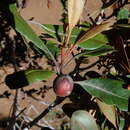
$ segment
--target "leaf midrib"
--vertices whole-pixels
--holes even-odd
[[[90,86],[90,87],[95,89],[96,87],[96,89],[101,91],[104,92],[108,93],[109,94],[118,98],[120,98],[124,100],[128,100],[128,98],[124,98],[124,97],[118,95],[111,92],[106,89],[101,88],[94,85],[90,83],[86,83],[88,84],[86,85],[82,82],[83,87],[84,86]],[[78,82],[77,81],[77,83],[78,83]],[[79,84],[80,84],[80,83],[79,82]]]

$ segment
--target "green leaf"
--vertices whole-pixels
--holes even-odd
[[[82,28],[78,27],[74,27],[72,31],[71,32],[70,43],[75,43],[76,39],[77,41],[78,36],[82,30]]]
[[[121,109],[122,110],[123,110],[127,111],[128,109],[128,100],[130,95],[130,91],[127,90],[122,88],[123,82],[121,81],[109,79],[100,79],[94,78],[96,79],[84,80],[86,81],[81,81],[75,82],[80,85],[81,85],[81,87],[85,89],[87,92],[96,97],[97,97],[107,104],[111,105],[115,105]]]
[[[72,115],[71,120],[71,130],[98,130],[98,128],[94,118],[93,118],[91,114],[83,110],[77,110],[79,111],[75,111]]]
[[[35,46],[36,46],[42,50],[46,53],[48,53],[48,49],[47,48],[44,44],[42,40],[40,40],[40,39],[32,29],[27,23],[20,15],[17,10],[15,4],[10,4],[9,7],[10,10],[13,15],[14,23],[12,23],[12,27],[15,29],[26,38],[35,44]]]
[[[57,57],[58,56],[60,51],[57,45],[57,44],[52,43],[48,42],[47,43],[46,45],[47,47],[54,57]],[[51,59],[50,55],[46,54],[45,54],[49,60],[50,59]]]
[[[54,73],[52,71],[42,70],[27,70],[25,71],[24,71],[26,78],[27,79],[29,84],[31,84],[37,81],[46,80]]]
[[[45,32],[54,38],[57,39],[57,33],[59,36],[63,36],[63,26],[61,25],[57,25],[47,24],[43,24],[37,23],[37,25],[39,25],[44,31]]]
[[[115,127],[116,129],[117,127],[117,123],[116,125],[117,119],[117,115],[116,108],[112,105],[104,104],[106,103],[102,102],[98,99],[96,99],[96,101],[101,111],[105,116]]]
[[[44,32],[46,32],[46,33],[59,41],[61,41],[61,39],[64,34],[63,25],[57,25],[45,24],[35,23],[38,25],[42,28],[43,28]],[[74,43],[78,36],[81,30],[81,28],[75,27],[74,27],[71,33],[70,42],[70,43]],[[66,35],[67,37],[67,34]]]
[[[87,50],[92,50],[97,49],[103,46],[107,43],[108,43],[108,39],[105,35],[101,34],[99,34],[94,37],[90,39],[79,44],[79,47],[83,48]]]
[[[129,19],[129,14],[130,16],[129,10],[125,8],[121,9],[118,13],[117,17],[117,21],[120,20]]]
[[[7,76],[5,80],[7,87],[8,85],[10,89],[16,89],[24,87],[38,81],[45,80],[46,80],[55,72],[44,70],[24,70],[26,71],[21,71],[8,75]]]
[[[124,130],[125,123],[125,119],[121,117],[118,118],[120,118],[119,129],[120,130]],[[128,130],[129,130],[129,129],[128,128]]]
[[[92,50],[91,52],[91,50],[87,50],[86,54],[83,56],[100,56],[104,55],[108,53],[111,53],[115,51],[113,47],[108,45],[103,45],[105,46],[101,46],[100,48]]]

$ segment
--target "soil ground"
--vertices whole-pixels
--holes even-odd
[[[54,79],[56,75],[54,75],[47,81],[49,82],[38,82],[31,85],[25,88],[24,87],[24,91],[27,91],[31,93],[31,97],[27,96],[21,94],[21,98],[20,102],[21,106],[21,109],[27,108],[25,111],[26,115],[27,115],[32,118],[33,118],[39,113],[45,109],[48,105],[54,101],[56,97],[51,87],[53,83],[53,79]],[[51,3],[49,9],[47,6],[47,0],[26,0],[26,3],[24,8],[19,10],[24,19],[27,21],[32,18],[36,21],[42,24],[61,24],[60,20],[62,17],[62,7],[60,1],[61,0],[50,0]],[[13,102],[14,94],[14,90],[10,90],[6,85],[4,82],[6,76],[14,72],[14,68],[12,64],[8,64],[0,67],[0,117],[1,121],[3,121],[7,119],[9,115],[11,107]],[[59,130],[61,129],[61,125],[68,125],[68,122],[69,118],[63,113],[62,108],[63,104],[72,102],[67,98],[63,103],[58,106],[45,117],[42,121],[42,123],[51,128],[56,128],[54,129]],[[99,10],[102,4],[100,1],[90,0],[88,0],[85,7],[81,20],[88,20],[88,14],[92,14],[92,17],[95,18],[99,12]],[[45,69],[51,69],[51,66],[48,65],[45,58],[43,57],[44,58],[39,58],[35,61],[38,65]],[[38,26],[31,23],[29,23],[31,27],[35,30],[35,32],[39,35],[41,34],[43,30],[41,30]],[[20,63],[21,65],[22,66],[18,68],[21,70],[28,68],[28,64],[24,63]],[[73,68],[75,64],[71,63],[70,67],[65,70],[66,71],[71,71]],[[39,130],[39,128],[38,127],[34,127],[30,129],[33,130]],[[93,62],[97,60],[97,58],[92,58],[91,61]],[[45,88],[45,84],[47,88],[44,92],[41,88]],[[94,70],[98,70],[95,66]],[[111,9],[109,9],[109,14],[111,11]],[[0,128],[0,130],[4,129]],[[32,56],[33,58],[33,53]]]

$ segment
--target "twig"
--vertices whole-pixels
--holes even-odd
[[[98,63],[99,63],[99,60],[96,61],[90,65],[86,67],[82,68],[79,68],[79,72],[81,72],[94,66]]]
[[[21,110],[21,112],[17,115],[16,116],[17,119],[27,108],[25,106],[25,108]]]
[[[30,97],[31,98],[36,102],[40,104],[44,105],[48,107],[49,105],[49,103],[43,101],[34,97],[35,96],[29,95]],[[56,107],[58,108],[54,108],[61,111],[63,111],[60,107]]]
[[[70,31],[68,27],[67,27],[63,36],[62,42],[63,44],[61,47],[61,61],[60,72],[63,73],[63,65],[67,54],[65,50],[70,40],[71,34],[71,29]],[[68,35],[67,36],[65,35],[66,31],[68,31]]]
[[[43,112],[32,121],[28,124],[27,125],[27,126],[25,127],[30,128],[34,125],[40,120],[51,110],[57,105],[61,103],[66,97],[61,98],[63,97],[57,97],[54,102],[47,107]]]
[[[83,52],[79,53],[70,58],[68,62],[62,66],[64,67],[62,68],[65,68],[65,66],[69,65],[72,60],[76,59],[76,58],[81,56],[87,54],[87,52]]]
[[[36,106],[31,105],[30,108],[29,107],[30,111],[32,109],[37,115],[41,113],[34,107]],[[48,127],[53,129],[53,127],[43,118],[42,120],[46,125]],[[27,113],[29,114],[29,110],[28,111]],[[39,124],[41,124],[40,122]]]
[[[33,121],[33,119],[32,118],[27,116],[23,116],[24,119],[20,126],[21,130],[23,127],[24,123],[29,121]],[[43,125],[42,123],[42,125],[38,123],[34,124],[40,128],[47,127],[47,125]],[[26,128],[28,129],[29,128],[25,127]]]

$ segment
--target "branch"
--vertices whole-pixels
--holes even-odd
[[[66,97],[56,97],[55,101],[51,104],[38,116],[32,121],[25,126],[25,128],[28,127],[26,128],[31,128],[32,126],[37,124],[38,121],[42,119],[45,115],[57,105],[61,103]]]
[[[63,68],[65,68],[65,66],[69,65],[71,62],[73,60],[85,54],[87,54],[87,52],[82,52],[80,53],[79,53],[70,58],[68,62],[67,63],[63,65]]]

